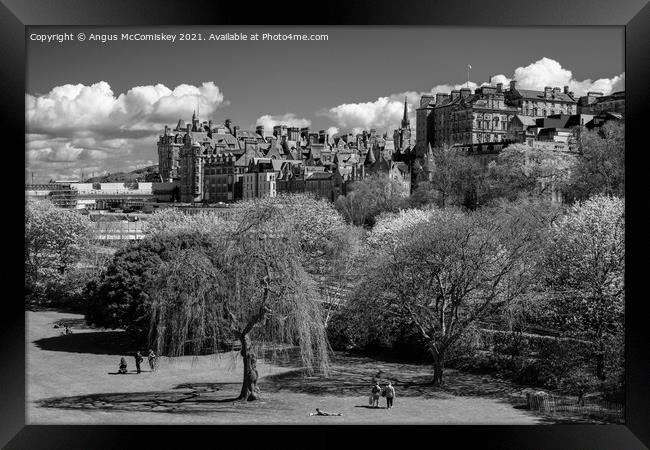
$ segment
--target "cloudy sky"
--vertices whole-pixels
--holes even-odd
[[[445,92],[466,83],[466,65],[471,64],[470,87],[474,88],[492,79],[492,83],[516,80],[521,88],[537,89],[567,85],[579,96],[591,90],[607,93],[625,89],[623,28],[603,27],[565,28],[351,27],[203,27],[87,28],[30,27],[27,34],[77,32],[102,34],[139,33],[202,33],[205,40],[196,42],[128,41],[44,43],[27,39],[26,146],[26,178],[33,173],[35,182],[83,176],[130,170],[157,163],[156,140],[165,124],[172,126],[181,118],[188,121],[198,104],[201,119],[219,123],[228,118],[244,129],[252,129],[259,123],[270,133],[273,124],[328,129],[330,133],[375,128],[381,132],[397,128],[402,116],[404,96],[409,100],[412,127],[417,103],[423,93]],[[328,41],[207,41],[210,33],[220,34],[228,32],[328,34]]]

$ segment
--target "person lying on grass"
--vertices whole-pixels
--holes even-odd
[[[316,413],[310,413],[310,416],[340,416],[343,414],[339,413],[334,413],[323,411],[322,411],[318,408],[316,408]]]

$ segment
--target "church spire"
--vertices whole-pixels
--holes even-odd
[[[410,128],[410,123],[408,117],[408,112],[407,99],[405,96],[404,105],[404,109],[403,118],[401,123],[401,127],[402,129],[406,129]]]

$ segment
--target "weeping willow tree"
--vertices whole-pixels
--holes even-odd
[[[153,303],[150,337],[159,353],[171,356],[217,351],[221,343],[234,339],[240,342],[244,369],[240,400],[255,400],[259,398],[257,362],[257,353],[264,344],[284,343],[298,346],[306,373],[319,371],[327,375],[329,361],[323,314],[315,284],[301,264],[299,238],[292,220],[279,205],[259,203],[256,208],[248,208],[245,213],[237,214],[229,226],[215,231],[212,236],[213,244],[209,249],[188,249],[180,252],[162,266],[152,292]]]

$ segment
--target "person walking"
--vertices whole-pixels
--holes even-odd
[[[139,351],[137,351],[135,356],[136,368],[137,373],[140,374],[141,372],[141,367],[140,365],[143,360],[143,358]]]
[[[392,408],[393,404],[393,400],[395,396],[395,390],[390,381],[389,381],[386,387],[385,388],[385,394],[387,405],[387,409],[388,409]]]
[[[379,401],[381,394],[381,387],[380,387],[378,382],[375,382],[375,383],[372,388],[371,392],[372,398],[372,406],[378,408],[379,406]]]
[[[153,371],[155,367],[156,356],[153,350],[151,349],[149,350],[148,359],[149,365],[151,370]]]

